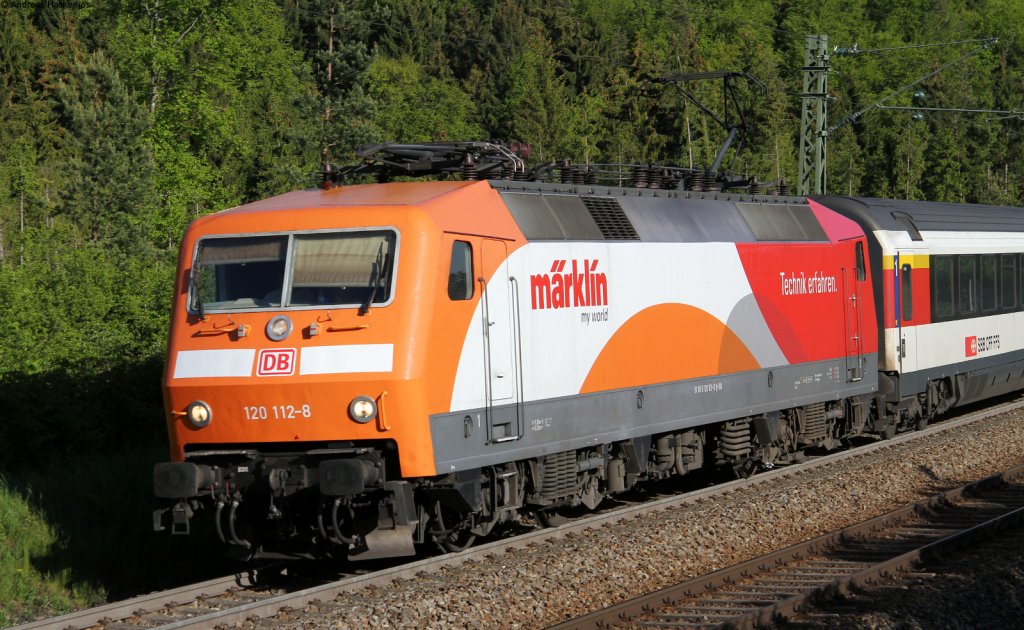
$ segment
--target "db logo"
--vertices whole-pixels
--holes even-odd
[[[965,354],[967,357],[976,356],[978,351],[977,344],[977,336],[971,336],[965,338]]]
[[[257,376],[293,375],[295,371],[296,355],[296,349],[292,348],[285,348],[281,349],[264,349],[260,351],[257,362]]]

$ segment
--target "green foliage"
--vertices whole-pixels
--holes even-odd
[[[24,262],[18,265],[0,265],[0,303],[4,304],[6,325],[0,331],[0,378],[12,373],[35,374],[57,367],[72,369],[86,375],[93,375],[108,369],[114,359],[135,356],[143,359],[159,354],[162,348],[167,309],[170,298],[174,259],[168,254],[126,257],[108,245],[79,237],[70,226],[58,221],[56,228],[29,228],[14,245]]]
[[[571,154],[571,147],[575,144],[564,133],[575,118],[571,94],[564,82],[558,75],[558,68],[548,41],[538,36],[515,59],[509,68],[507,89],[504,100],[504,122],[510,139],[526,142],[532,146],[538,161],[553,160]]]
[[[700,166],[712,162],[727,132],[683,95],[681,86],[723,115],[720,83],[665,84],[666,75],[721,70],[747,71],[760,83],[736,83],[748,127],[745,149],[731,164],[734,174],[795,181],[804,37],[827,33],[832,45],[878,48],[998,36],[1001,42],[922,83],[932,106],[1024,110],[1024,5],[1017,0],[787,0],[644,0],[275,0],[99,0],[85,9],[0,7],[0,247],[0,402],[4,411],[0,441],[18,448],[1,450],[0,528],[19,545],[14,578],[0,555],[0,601],[17,601],[19,616],[50,605],[55,611],[95,596],[157,586],[147,570],[162,564],[190,570],[166,543],[148,566],[105,556],[101,546],[159,547],[146,531],[150,466],[165,450],[159,383],[176,247],[189,220],[208,213],[311,183],[321,160],[345,163],[355,145],[366,142],[494,139],[527,143],[534,161],[653,162]],[[836,193],[1019,205],[1024,203],[1024,125],[1017,119],[935,113],[916,124],[903,112],[875,110],[829,137],[829,189]],[[832,58],[829,110],[834,123],[970,49],[968,45]],[[18,518],[36,524],[29,529],[9,529]],[[889,104],[910,105],[909,91]],[[18,574],[27,556],[34,574]]]
[[[66,131],[66,160],[61,169],[66,175],[65,194],[58,211],[87,232],[93,241],[106,241],[130,248],[143,233],[144,224],[152,213],[152,162],[143,135],[148,125],[145,111],[124,86],[114,65],[101,50],[75,66],[56,89],[58,122]]]
[[[60,546],[58,534],[37,508],[33,507],[31,498],[10,487],[4,478],[0,477],[0,562],[0,627],[30,620],[41,614],[48,615],[67,611],[100,600],[102,593],[80,585],[69,586],[69,570],[65,568],[54,572],[40,569],[34,562]]]
[[[368,70],[368,94],[378,105],[373,119],[376,141],[420,142],[480,138],[484,133],[482,128],[470,122],[474,110],[472,100],[452,81],[428,76],[412,58],[392,59],[378,57]]]
[[[205,213],[308,183],[316,156],[316,113],[310,105],[317,97],[299,52],[292,49],[280,9],[268,0],[255,1],[170,0],[151,4],[127,2],[120,6],[114,48],[153,117],[145,138],[151,143],[156,172],[155,183],[163,203],[150,239],[174,244],[188,222]]]
[[[321,160],[336,162],[350,158],[354,146],[372,141],[375,131],[372,119],[376,105],[366,91],[367,71],[373,57],[370,51],[371,44],[377,33],[378,20],[387,18],[388,10],[372,2],[337,0],[291,0],[283,3],[283,10],[295,48],[303,53],[311,74],[313,92],[310,97],[303,100],[302,111],[310,117],[310,124],[315,127],[304,136],[293,134],[292,141],[302,140]]]

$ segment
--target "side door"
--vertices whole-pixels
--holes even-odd
[[[500,443],[519,439],[522,435],[520,382],[519,375],[519,355],[517,348],[518,339],[514,309],[512,285],[505,262],[508,254],[506,242],[495,239],[482,239],[481,244],[481,273],[477,280],[481,292],[482,306],[481,311],[484,340],[484,363],[486,390],[488,443]]]
[[[918,256],[914,250],[898,250],[893,257],[894,287],[893,299],[896,334],[896,350],[899,368],[901,373],[918,370],[917,351],[917,329],[914,322],[915,318],[914,287],[915,283],[923,279],[915,270]]]
[[[863,243],[858,241],[850,243],[849,259],[852,265],[843,265],[842,272],[846,349],[846,377],[848,382],[858,381],[863,378],[865,362],[863,338],[862,334],[863,318],[862,294],[866,280],[866,261]]]

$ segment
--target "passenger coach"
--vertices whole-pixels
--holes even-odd
[[[875,300],[884,307],[878,310],[880,385],[887,413],[881,413],[880,424],[885,433],[919,424],[955,404],[959,405],[1024,388],[1024,209],[996,206],[835,197],[825,197],[819,202],[858,222],[869,236],[869,254],[874,277],[882,279],[874,286]]]

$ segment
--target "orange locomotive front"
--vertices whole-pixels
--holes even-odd
[[[475,276],[460,271],[452,247],[454,229],[506,240],[513,247],[523,238],[506,212],[487,207],[501,202],[489,186],[455,182],[365,186],[291,193],[198,219],[190,226],[182,242],[164,385],[172,461],[155,466],[155,493],[165,505],[154,514],[154,527],[187,534],[195,511],[213,509],[218,535],[247,556],[268,555],[267,550],[299,557],[342,546],[353,559],[411,554],[413,541],[424,538],[410,480],[436,476],[429,423],[430,414],[449,410],[462,339],[480,295],[474,295]],[[441,481],[435,490],[442,498],[452,485]],[[473,299],[451,300],[449,295],[460,291]]]

